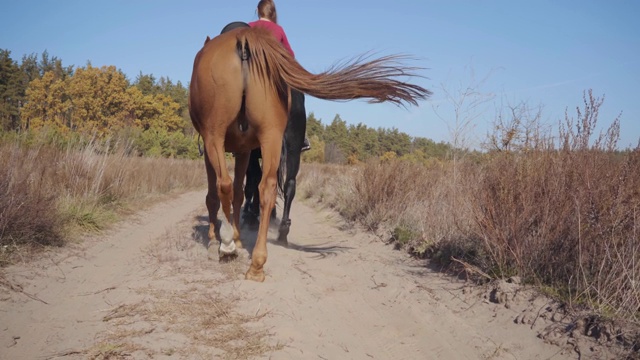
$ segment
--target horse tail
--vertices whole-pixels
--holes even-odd
[[[292,87],[299,91],[321,99],[330,100],[350,100],[364,98],[368,98],[370,103],[391,102],[399,105],[410,104],[417,105],[417,100],[426,99],[433,93],[420,86],[401,81],[401,78],[414,77],[421,77],[415,73],[422,68],[402,65],[403,60],[410,60],[404,55],[392,55],[370,60],[370,56],[363,55],[346,62],[332,66],[327,71],[317,74],[312,74],[302,67],[293,57],[267,30],[259,28],[249,28],[238,33],[238,41],[246,45],[250,53],[249,65],[252,75],[257,76],[263,80],[269,85],[275,87],[281,95],[287,93],[287,87]]]

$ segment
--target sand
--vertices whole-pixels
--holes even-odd
[[[256,358],[282,359],[551,359],[608,358],[601,350],[549,329],[562,321],[558,305],[513,281],[503,281],[479,287],[431,268],[426,261],[414,259],[371,234],[344,223],[332,211],[301,201],[294,202],[289,248],[276,244],[277,225],[270,227],[265,283],[247,282],[243,277],[250,260],[246,249],[231,264],[208,260],[206,245],[207,219],[202,190],[181,195],[130,217],[103,235],[90,237],[80,243],[44,253],[39,259],[2,269],[0,280],[0,359],[162,359]],[[243,244],[250,250],[256,236],[254,227],[243,226]]]

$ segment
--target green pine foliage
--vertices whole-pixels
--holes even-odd
[[[442,142],[438,143],[430,139],[419,137],[413,137],[395,128],[388,129],[384,128],[373,129],[362,123],[348,125],[340,116],[336,115],[330,124],[326,125],[311,112],[307,118],[307,135],[311,144],[311,150],[304,153],[302,159],[306,162],[331,163],[344,163],[353,164],[373,159],[385,160],[391,157],[427,165],[448,158],[454,149],[450,144]]]

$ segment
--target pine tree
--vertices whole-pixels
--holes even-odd
[[[16,129],[19,125],[19,115],[20,107],[24,99],[24,88],[22,80],[22,73],[19,66],[10,56],[10,51],[0,49],[0,130],[5,130]]]

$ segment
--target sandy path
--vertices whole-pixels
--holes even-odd
[[[127,221],[105,235],[82,244],[51,252],[28,266],[14,266],[4,270],[0,296],[0,359],[95,358],[244,358],[251,357],[279,359],[558,359],[577,358],[577,353],[543,342],[531,326],[514,324],[514,319],[524,310],[540,306],[539,302],[524,300],[506,307],[486,299],[487,290],[468,287],[428,268],[370,235],[345,227],[331,211],[318,210],[299,202],[294,204],[289,249],[270,242],[265,283],[260,284],[241,280],[249,262],[246,254],[228,265],[208,260],[203,238],[207,235],[203,192],[192,192],[158,205]],[[256,233],[246,228],[242,238],[250,249]],[[276,239],[275,227],[271,230],[270,239]]]

